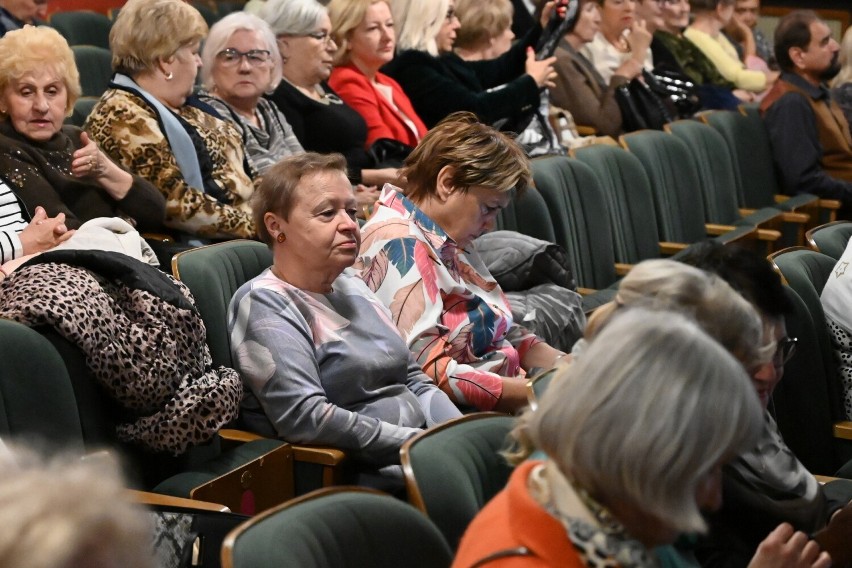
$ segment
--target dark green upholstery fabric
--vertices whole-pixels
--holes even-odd
[[[541,194],[534,189],[529,189],[521,195],[514,198],[505,209],[501,210],[497,217],[496,228],[502,230],[508,230],[517,232],[549,242],[556,242],[555,232],[544,200]]]
[[[113,73],[111,61],[111,54],[109,49],[92,45],[76,45],[71,47],[79,71],[82,91],[82,96],[99,98],[107,89]]]
[[[579,286],[596,289],[604,288],[617,280],[614,257],[605,199],[592,170],[583,163],[564,157],[551,157],[532,161],[534,183],[547,205],[556,238],[555,242],[563,247],[567,252]]]
[[[447,568],[451,563],[452,553],[440,533],[428,519],[410,505],[387,495],[357,491],[341,492],[337,491],[294,504],[256,521],[236,538],[233,548],[233,568],[248,568],[290,566],[302,568]]]
[[[702,118],[720,133],[726,141],[735,171],[740,206],[749,208],[776,207],[785,211],[790,211],[817,201],[817,197],[809,194],[800,194],[781,204],[775,204],[774,195],[782,193],[775,171],[768,134],[756,109],[748,109],[746,115],[732,111],[717,111],[708,113]]]
[[[685,144],[677,138],[659,131],[651,130],[645,130],[624,135],[623,140],[628,150],[638,157],[650,179],[658,227],[660,232],[660,240],[665,241],[692,244],[705,239],[707,235],[705,225],[706,215],[702,198],[696,163]],[[723,242],[734,240],[750,232],[751,227],[742,227],[716,238]]]
[[[637,158],[619,147],[608,145],[594,145],[576,149],[575,154],[576,159],[588,165],[593,171],[607,201],[607,210],[610,220],[615,259],[619,263],[635,264],[643,260],[660,257],[659,236],[649,178]]]
[[[785,374],[774,397],[779,426],[790,446],[805,465],[815,473],[832,474],[841,461],[833,455],[831,448],[835,446],[831,426],[834,421],[843,419],[842,393],[831,341],[819,296],[835,263],[834,259],[808,249],[795,249],[774,258],[774,262],[800,300],[794,303],[797,308],[795,315],[787,319],[788,335],[799,338],[797,353],[785,367]]]
[[[705,220],[709,223],[757,226],[780,217],[782,211],[771,207],[762,208],[745,217],[740,216],[736,176],[733,163],[725,141],[721,134],[708,125],[694,120],[681,120],[666,125],[671,133],[684,142],[693,157],[697,172],[706,215]]]
[[[71,46],[80,45],[92,45],[109,50],[109,34],[112,24],[111,20],[107,16],[93,11],[82,10],[53,13],[49,21],[50,25],[63,35]]]
[[[834,223],[828,224],[817,228],[811,231],[810,236],[816,246],[820,252],[836,260],[840,258],[844,252],[852,235],[852,222],[848,221],[839,221]]]
[[[198,248],[178,254],[173,260],[173,273],[189,287],[196,301],[197,306],[207,331],[207,342],[210,348],[214,366],[222,365],[232,367],[229,337],[227,330],[227,309],[231,299],[239,287],[259,274],[273,263],[271,252],[265,244],[256,241],[242,240],[235,240]]]
[[[36,439],[74,452],[83,450],[83,436],[73,391],[63,361],[49,342],[36,331],[12,321],[0,319],[0,404],[0,433],[5,440],[10,436]]]
[[[426,432],[407,445],[409,464],[429,517],[441,531],[451,548],[455,550],[465,529],[482,507],[504,487],[513,469],[498,452],[505,446],[507,435],[514,423],[514,419],[509,416],[487,413],[479,413],[466,416]]]

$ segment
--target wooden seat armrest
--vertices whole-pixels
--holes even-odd
[[[346,458],[346,454],[341,450],[335,448],[323,446],[314,446],[292,445],[295,460],[298,461],[313,463],[330,466],[336,466],[342,463]]]
[[[739,214],[743,217],[745,217],[754,213],[758,210],[757,209],[747,208],[739,208]]]
[[[781,218],[784,222],[788,223],[805,224],[810,221],[810,216],[808,213],[798,212],[784,212]]]
[[[714,236],[718,236],[732,231],[736,229],[736,227],[729,225],[716,224],[710,223],[706,223],[705,226],[706,234]]]
[[[597,291],[596,289],[588,288],[578,287],[576,291],[583,296],[591,295]]]
[[[672,255],[686,249],[689,246],[685,243],[669,242],[659,242],[660,251],[662,255]]]
[[[236,429],[223,429],[219,431],[219,436],[224,440],[239,443],[244,443],[256,440],[263,439],[263,437],[255,433]]]
[[[127,490],[128,493],[135,502],[145,505],[160,506],[166,506],[197,509],[198,510],[218,512],[230,512],[230,509],[224,505],[202,501],[136,490]]]
[[[615,269],[617,276],[624,276],[633,268],[634,264],[622,263],[615,263]]]
[[[785,201],[789,200],[790,196],[785,195],[781,194],[777,194],[773,195],[775,203],[782,203]]]
[[[576,125],[577,133],[581,136],[593,136],[597,134],[597,131],[595,127],[586,125]]]
[[[166,242],[166,243],[175,241],[174,237],[168,234],[162,233],[142,233],[142,237],[147,240]]]
[[[774,242],[781,238],[781,232],[777,230],[769,229],[763,229],[757,228],[756,232],[758,240],[772,242]]]
[[[841,421],[835,423],[833,427],[834,437],[837,438],[849,440],[852,440],[852,421]]]
[[[819,207],[825,209],[836,210],[840,209],[842,204],[839,200],[827,199],[819,199],[818,202]]]
[[[819,475],[814,475],[814,478],[821,484],[823,484],[840,479],[841,478],[831,476]]]

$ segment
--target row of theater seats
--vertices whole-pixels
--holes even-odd
[[[688,246],[709,236],[724,242],[748,242],[769,252],[791,244],[801,244],[806,229],[833,218],[840,203],[805,194],[792,197],[783,196],[774,171],[767,133],[755,108],[743,108],[740,112],[718,111],[702,115],[701,120],[679,121],[668,125],[667,132],[642,131],[622,136],[619,144],[600,144],[574,149],[570,158],[554,157],[533,160],[533,172],[537,192],[527,192],[502,213],[497,225],[562,245],[568,252],[579,286],[590,291],[610,288],[631,265],[645,259],[674,255]],[[586,296],[587,308],[591,309],[612,295],[605,292]]]

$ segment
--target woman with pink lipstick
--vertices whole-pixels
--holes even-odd
[[[457,409],[442,391],[424,374],[393,325],[390,313],[353,272],[347,270],[358,257],[360,235],[355,216],[357,207],[341,155],[308,153],[286,158],[271,168],[253,197],[252,210],[260,238],[272,248],[273,266],[239,289],[230,304],[229,326],[233,359],[246,385],[241,414],[244,426],[256,432],[294,442],[328,444],[353,452],[357,462],[369,471],[400,482],[399,450],[404,441],[427,427],[460,415]]]
[[[403,171],[407,181],[404,189],[386,185],[376,211],[364,227],[359,267],[362,279],[391,312],[401,334],[428,376],[462,407],[514,413],[526,405],[526,372],[535,367],[549,368],[564,355],[514,321],[508,301],[477,252],[472,240],[493,228],[498,212],[507,206],[515,191],[524,191],[531,178],[529,162],[519,144],[504,134],[479,122],[472,113],[454,113],[430,130],[406,161]]]
[[[328,7],[332,25],[332,35],[338,47],[335,57],[337,67],[332,71],[329,83],[345,102],[361,114],[367,124],[368,130],[366,147],[384,144],[406,153],[399,158],[404,158],[426,133],[426,127],[417,115],[407,97],[397,82],[378,70],[393,58],[395,46],[395,28],[389,5],[383,0],[332,0]],[[403,145],[397,147],[393,142]]]
[[[26,216],[33,215],[40,205],[49,217],[64,215],[64,225],[74,230],[84,222],[96,217],[122,216],[136,222],[142,230],[160,230],[165,214],[165,200],[152,184],[123,170],[108,158],[84,131],[63,124],[80,93],[79,76],[72,52],[64,38],[52,28],[27,26],[7,33],[0,41],[0,175],[21,203]]]

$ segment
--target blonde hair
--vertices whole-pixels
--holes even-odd
[[[51,27],[27,25],[20,29],[7,32],[0,40],[0,92],[4,91],[11,83],[36,70],[51,69],[61,78],[66,90],[66,115],[70,116],[73,111],[74,105],[81,94],[80,80],[73,53],[64,37]]]
[[[695,499],[697,485],[715,468],[755,444],[763,427],[762,414],[755,391],[740,363],[692,321],[680,314],[635,308],[621,313],[600,333],[580,359],[560,370],[539,403],[538,410],[525,415],[527,432],[532,442],[545,452],[566,477],[603,503],[622,502],[653,516],[678,532],[704,532],[707,528]]]
[[[457,31],[457,36],[453,46],[466,49],[475,49],[486,44],[492,39],[497,37],[511,26],[514,12],[512,3],[508,0],[457,0],[455,7],[461,26]]]
[[[46,460],[33,452],[11,447],[9,452],[0,457],[0,520],[4,529],[0,534],[0,555],[5,565],[20,568],[69,568],[80,566],[103,568],[153,568],[152,530],[142,509],[130,501],[116,462],[112,457],[104,453],[83,461],[78,458],[61,456]]]
[[[170,58],[182,47],[201,41],[207,33],[208,26],[198,11],[188,3],[180,0],[129,0],[121,9],[110,32],[110,48],[112,52],[112,66],[114,71],[126,74],[132,77],[141,72],[153,70],[158,61]]]
[[[328,11],[332,27],[332,36],[338,48],[334,56],[335,65],[342,65],[348,63],[350,59],[349,48],[349,34],[362,23],[368,9],[371,5],[382,2],[387,4],[388,0],[332,0],[328,5]]]
[[[435,56],[439,56],[436,40],[438,34],[444,22],[449,5],[449,0],[390,0],[390,5],[396,29],[398,51],[409,50],[423,51]]]
[[[841,41],[839,55],[839,62],[841,66],[840,72],[832,81],[831,86],[835,88],[839,87],[844,84],[852,82],[852,26],[849,26],[845,32]]]
[[[272,66],[269,85],[265,92],[270,93],[275,90],[282,78],[282,63],[275,36],[267,23],[257,16],[244,12],[233,12],[215,23],[210,29],[201,53],[202,63],[202,83],[205,89],[212,91],[215,87],[212,76],[212,72],[215,65],[217,55],[237,31],[249,31],[254,33],[262,42],[270,53]]]

